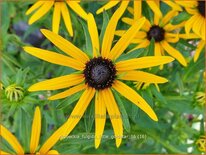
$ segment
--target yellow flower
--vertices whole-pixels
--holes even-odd
[[[78,3],[81,1],[65,0],[38,0],[34,5],[27,10],[26,15],[28,15],[35,11],[35,13],[31,16],[29,20],[29,24],[32,24],[38,20],[48,12],[54,6],[53,16],[52,23],[52,31],[58,34],[60,22],[61,16],[62,15],[67,30],[72,37],[73,35],[73,33],[72,24],[69,11],[67,5],[78,15],[82,18],[86,20],[87,18],[87,14]]]
[[[142,0],[134,0],[133,3],[133,7],[134,18],[135,20],[139,18],[140,18],[140,17],[142,13]],[[146,2],[150,8],[151,8],[154,13],[155,13],[160,17],[162,17],[162,13],[159,8],[158,3],[161,1],[159,0],[146,0]],[[122,1],[120,0],[114,0],[116,1],[110,0],[109,2],[97,10],[96,13],[99,14],[101,13],[105,10],[107,10],[115,6]],[[168,5],[174,10],[181,11],[182,9],[179,5],[171,1],[167,0],[162,0],[162,2],[166,3]],[[130,7],[128,7],[129,12],[132,8]],[[124,4],[128,6],[129,3],[126,3],[128,4]],[[128,2],[130,1],[128,0],[127,0]]]
[[[203,51],[204,47],[205,49],[206,41],[202,39],[201,39],[198,44],[197,47],[197,48],[194,55],[194,61],[196,62],[198,59],[200,55],[201,51]],[[183,39],[199,39],[200,38],[197,34],[191,33],[187,34],[179,34],[179,37]]]
[[[141,71],[137,71],[137,69],[146,68],[163,64],[173,61],[173,58],[169,57],[152,57],[154,56],[138,58],[122,61],[117,61],[117,59],[124,51],[127,48],[131,41],[147,19],[143,18],[136,21],[131,27],[118,41],[112,48],[112,44],[116,27],[118,20],[123,13],[125,8],[126,7],[122,5],[113,15],[110,20],[104,34],[102,45],[100,45],[97,27],[92,13],[88,15],[88,28],[92,43],[93,51],[93,55],[91,58],[78,48],[71,43],[60,36],[50,31],[43,29],[41,31],[54,45],[67,54],[67,56],[50,51],[32,47],[23,47],[26,52],[43,60],[56,64],[69,67],[78,71],[68,75],[67,75],[40,82],[33,85],[29,88],[30,91],[49,90],[56,90],[66,88],[68,89],[49,98],[49,100],[56,100],[70,96],[84,89],[84,91],[69,117],[66,123],[67,129],[61,134],[66,135],[70,133],[80,120],[92,99],[95,98],[95,147],[98,148],[101,141],[101,137],[103,133],[106,119],[106,111],[108,112],[113,127],[116,140],[116,147],[120,146],[123,134],[123,128],[121,115],[112,92],[113,89],[132,102],[145,112],[149,117],[155,121],[159,120],[158,119],[155,113],[146,101],[135,91],[121,81],[139,81],[153,83],[163,83],[167,82],[167,79],[148,73]],[[60,137],[54,137],[57,141]],[[49,143],[46,147],[50,147]]]
[[[39,152],[37,150],[39,143],[41,128],[41,113],[39,107],[36,107],[33,120],[32,127],[30,143],[30,152],[28,153],[32,154],[36,153],[36,154],[40,153],[41,154],[52,155],[57,154],[59,153],[55,150],[44,150],[44,153],[41,152],[41,147]],[[23,155],[25,152],[25,151],[15,136],[7,129],[2,125],[0,125],[0,136],[4,138],[12,147],[17,154],[19,154]],[[1,150],[0,149],[0,154],[10,154],[6,152],[5,152]],[[57,135],[61,134],[56,132],[51,136],[56,135]],[[51,143],[52,141],[53,140],[48,141]],[[53,146],[55,143],[52,145]]]
[[[165,16],[161,18],[155,13],[154,14],[154,20],[150,22],[151,21],[147,20],[141,29],[132,40],[132,43],[137,44],[138,44],[135,48],[130,51],[132,51],[141,48],[145,48],[149,46],[152,38],[155,40],[154,51],[154,55],[156,56],[160,56],[164,55],[165,51],[170,55],[180,62],[183,66],[187,66],[187,63],[185,59],[181,53],[170,45],[170,43],[174,43],[178,42],[179,39],[178,34],[176,31],[177,30],[181,27],[182,27],[184,23],[178,24],[179,25],[174,25],[170,24],[170,22],[171,18],[172,18],[178,14],[178,11],[174,10],[170,10]],[[123,19],[122,17],[123,22],[128,23],[126,24],[132,25],[137,21],[131,18],[124,17]],[[121,36],[125,34],[126,30],[117,30],[115,33],[116,35]],[[133,9],[129,12],[134,12]]]
[[[202,152],[206,152],[206,146],[205,148],[206,144],[206,136],[204,135],[202,136],[200,136],[198,140],[197,140],[195,144],[197,145],[198,150]]]
[[[186,21],[185,26],[185,30],[187,34],[190,33],[191,30],[198,35],[204,40],[205,40],[205,29],[206,25],[205,10],[205,1],[201,1],[197,0],[188,1],[184,0],[185,1],[175,0],[176,3],[184,7],[187,12],[193,16],[188,20]]]

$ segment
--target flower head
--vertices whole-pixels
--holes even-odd
[[[120,112],[112,91],[115,90],[132,102],[145,112],[149,117],[155,121],[159,120],[158,119],[155,113],[147,102],[134,90],[124,83],[124,81],[139,81],[153,83],[163,83],[167,82],[167,79],[142,71],[138,70],[139,69],[151,67],[171,62],[173,58],[167,56],[163,57],[159,56],[155,57],[152,56],[148,57],[137,58],[121,61],[117,61],[118,58],[125,50],[144,24],[146,20],[144,17],[136,21],[124,35],[120,38],[116,44],[112,47],[112,43],[117,22],[125,7],[121,6],[113,15],[110,20],[104,34],[102,45],[100,45],[97,27],[92,13],[88,15],[88,28],[92,43],[93,55],[91,58],[80,49],[75,46],[70,42],[58,35],[50,31],[44,29],[40,31],[57,47],[66,53],[67,56],[50,51],[32,47],[24,47],[24,49],[27,53],[52,63],[72,68],[78,71],[72,74],[67,75],[40,82],[33,85],[29,88],[30,91],[49,90],[56,90],[64,88],[68,89],[49,98],[49,100],[56,100],[70,96],[79,91],[84,90],[80,98],[69,117],[66,123],[67,129],[61,134],[65,135],[69,134],[80,120],[92,99],[95,98],[95,116],[103,116],[95,118],[95,148],[99,146],[104,129],[106,118],[106,111],[108,112],[113,127],[116,140],[116,146],[119,147],[123,136],[123,124]],[[60,137],[55,137],[56,141]]]
[[[149,46],[153,38],[155,42],[154,45],[154,55],[157,56],[165,55],[165,51],[170,55],[180,62],[183,66],[187,66],[187,63],[184,57],[180,52],[170,45],[170,43],[177,43],[179,39],[178,34],[176,31],[177,30],[181,27],[182,27],[184,23],[178,24],[179,25],[174,25],[170,24],[170,22],[171,18],[172,18],[178,14],[178,11],[174,10],[170,10],[164,17],[159,17],[158,14],[154,13],[154,20],[150,21],[146,19],[146,21],[142,28],[140,30],[136,35],[132,41],[132,43],[137,44],[135,48],[130,51],[132,51],[136,49],[145,48]],[[131,25],[137,20],[130,18],[125,17],[121,19],[124,20],[122,21],[128,24]],[[122,36],[126,31],[124,30],[117,30],[115,35]],[[130,13],[134,12],[131,8]]]
[[[11,84],[13,85],[9,85],[9,86],[5,88],[5,92],[6,96],[9,101],[13,101],[17,102],[23,99],[24,95],[24,89],[22,87],[15,85],[17,84]]]
[[[205,10],[205,5],[206,5],[205,1],[196,0],[190,1],[183,1],[175,0],[175,2],[181,6],[183,6],[188,13],[192,15],[185,23],[185,30],[187,34],[190,33],[191,30],[198,35],[204,40],[205,40],[205,29],[206,25]]]
[[[34,5],[27,10],[26,15],[28,15],[35,11],[35,13],[31,16],[29,20],[29,24],[32,24],[38,20],[42,17],[47,13],[48,13],[50,9],[54,6],[53,16],[52,23],[52,31],[58,34],[60,22],[61,16],[62,15],[67,30],[72,37],[73,35],[73,30],[70,15],[67,5],[78,15],[82,18],[86,20],[87,18],[87,14],[81,7],[78,3],[80,3],[77,1],[65,0],[51,0],[47,1],[43,0],[38,0]]]
[[[32,154],[36,153],[37,154],[43,154],[52,155],[57,154],[59,153],[55,150],[46,149],[42,150],[40,147],[40,150],[37,149],[39,144],[40,135],[41,129],[41,115],[40,108],[38,107],[36,107],[33,120],[31,133],[30,144],[30,152],[28,153]],[[0,125],[0,136],[6,140],[12,147],[14,149],[15,153],[23,155],[24,153],[25,155],[25,151],[19,142],[13,134],[7,129],[2,125]],[[10,154],[4,151],[0,150],[0,154]],[[52,135],[58,135],[61,133],[56,132]],[[50,143],[54,142],[52,140],[48,141]],[[55,143],[52,144],[52,145],[53,146]],[[44,151],[44,153],[41,152]],[[61,129],[63,128],[58,128]]]

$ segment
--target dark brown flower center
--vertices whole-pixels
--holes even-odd
[[[203,1],[198,1],[198,6],[197,7],[200,14],[205,18],[205,2]]]
[[[164,40],[165,30],[162,28],[156,25],[153,25],[147,33],[147,39],[150,40],[153,38],[154,38],[155,42],[159,42],[163,40]]]
[[[86,68],[85,66],[84,73],[85,81],[89,86],[94,88],[98,90],[107,88],[112,86],[113,83],[116,76],[116,69],[114,65],[111,60],[100,57],[96,58],[94,58],[90,60],[90,61],[86,63]]]

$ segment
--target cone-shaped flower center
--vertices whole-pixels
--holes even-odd
[[[198,6],[197,6],[200,14],[205,18],[205,2],[203,1],[198,1]]]
[[[149,41],[150,40],[153,38],[155,39],[155,42],[159,42],[163,40],[164,40],[164,38],[165,30],[162,28],[156,25],[154,25],[154,27],[153,25],[147,33],[147,37]]]
[[[116,76],[116,70],[114,65],[111,60],[100,57],[96,58],[94,58],[90,60],[90,61],[86,63],[86,66],[84,71],[85,81],[89,86],[94,88],[98,90],[106,88],[111,87],[114,80]]]

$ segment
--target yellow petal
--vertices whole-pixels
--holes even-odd
[[[156,42],[155,44],[155,48],[154,55],[157,56],[161,56],[162,54],[162,49],[159,42]]]
[[[64,88],[68,88],[68,87],[76,85],[80,83],[84,80],[84,75],[82,74],[72,74],[68,75],[62,76],[55,78],[51,79],[42,81],[43,82],[39,82],[31,86],[28,90],[31,91],[48,90],[55,90]]]
[[[54,1],[46,1],[48,2],[44,2],[44,4],[31,16],[28,23],[29,23],[30,26],[32,24],[43,16],[50,10],[54,3]]]
[[[194,23],[198,17],[200,15],[196,15],[192,16],[189,20],[186,21],[185,26],[185,30],[187,34],[190,33],[191,28],[192,28]]]
[[[52,24],[52,30],[53,32],[58,34],[60,22],[60,15],[61,11],[60,13],[61,4],[63,3],[59,2],[55,2],[54,7],[53,17]]]
[[[64,22],[68,32],[69,32],[70,36],[73,36],[72,22],[71,21],[70,14],[67,7],[65,3],[62,3],[61,7],[61,11]]]
[[[200,15],[199,16],[196,20],[192,28],[193,31],[200,36],[202,35],[201,32],[201,27],[205,27],[202,25],[204,25],[205,19],[201,17],[203,16]],[[204,35],[205,37],[205,34]]]
[[[97,26],[93,15],[90,13],[88,15],[88,21],[87,19],[88,24],[88,28],[90,35],[92,43],[93,51],[93,56],[96,57],[97,57],[97,53],[101,53],[99,51],[100,44],[99,46],[99,39]]]
[[[132,15],[134,14],[134,9],[132,7],[128,6],[127,8],[128,12]],[[134,2],[135,2],[135,1],[134,0]]]
[[[132,24],[136,21],[135,20],[130,18],[124,17],[122,19],[123,22],[129,25],[134,25]]]
[[[179,41],[179,34],[171,33],[166,32],[165,35],[165,40],[170,43],[175,43]]]
[[[100,8],[96,11],[96,15],[97,14],[103,13],[102,12],[107,10],[113,7],[119,3],[121,1],[118,0],[114,0],[116,1],[110,1],[106,4]]]
[[[149,46],[150,42],[150,41],[146,39],[142,39],[142,40],[139,45],[138,45],[134,48],[132,50],[128,51],[128,53],[135,50],[142,48],[145,48]],[[136,41],[139,42],[139,40]],[[134,38],[133,40],[135,40]]]
[[[168,63],[172,62],[174,59],[172,57],[166,56],[148,56],[146,57],[136,58],[128,60],[122,61],[116,63],[116,67],[117,71],[125,71],[139,69],[152,67]]]
[[[10,153],[0,150],[0,155],[10,155]]]
[[[87,16],[88,16],[86,12],[84,11],[80,5],[81,4],[77,4],[79,3],[74,1],[68,0],[66,1],[70,8],[78,15],[85,20],[87,20]]]
[[[112,49],[110,53],[109,54],[109,58],[113,60],[117,59],[124,51],[128,46],[131,42],[131,41],[136,35],[136,34],[140,29],[143,25],[145,21],[145,18],[144,17],[140,19],[135,22],[129,29],[119,40]]]
[[[165,41],[163,41],[162,40],[161,45],[169,55],[170,55],[179,61],[183,66],[187,66],[187,63],[185,59],[181,53],[171,46]]]
[[[46,154],[50,148],[54,146],[59,139],[63,136],[65,136],[69,134],[73,129],[79,121],[83,115],[90,102],[94,96],[95,92],[95,89],[91,88],[87,88],[84,92],[74,108],[68,119],[66,123],[63,125],[51,135],[43,145],[40,150],[39,152],[42,154]]]
[[[203,40],[201,41],[200,41],[195,52],[194,59],[195,63],[199,57],[200,53],[203,49],[205,46],[205,41]]]
[[[36,150],[38,146],[39,142],[40,135],[41,129],[41,113],[39,107],[36,107],[33,120],[31,133],[30,146],[30,153],[35,153]]]
[[[41,31],[47,39],[48,39],[56,46],[61,50],[72,57],[84,63],[88,61],[89,61],[89,59],[87,55],[78,48],[72,44],[72,43],[60,36],[50,31],[45,29],[41,29]]]
[[[24,151],[22,147],[18,141],[15,136],[12,135],[10,131],[5,128],[4,126],[0,125],[0,132],[1,130],[0,135],[1,136],[10,144],[17,154],[24,154]]]
[[[99,93],[96,93],[95,100],[95,148],[98,148],[100,144],[103,133],[106,120],[106,107],[104,102],[103,101],[102,91],[99,91]]]
[[[162,77],[158,76],[148,73],[141,71],[129,71],[122,73],[124,75],[121,75],[121,73],[119,79],[123,80],[136,81],[150,83],[163,83],[168,82],[168,80]]]
[[[105,31],[105,33],[103,39],[101,53],[102,57],[108,57],[108,55],[110,51],[112,44],[115,32],[116,27],[119,20],[122,15],[126,9],[128,5],[129,1],[122,1],[120,6],[115,12],[112,16],[109,22]]]
[[[141,109],[152,119],[155,121],[158,121],[158,119],[155,113],[147,102],[138,94],[132,89],[123,83],[119,81],[115,81],[115,82],[112,87],[117,91],[123,96],[139,107]]]
[[[50,150],[46,155],[58,155],[59,154],[58,151],[54,150]]]
[[[170,31],[171,31],[184,27],[186,23],[184,20],[183,22],[180,22],[182,23],[175,25],[170,24],[172,23],[168,23],[168,24],[164,26],[165,31],[169,32]]]
[[[75,86],[65,91],[54,95],[49,97],[48,100],[55,100],[64,98],[72,95],[86,88],[86,85],[85,84],[82,84]]]
[[[160,17],[162,17],[162,14],[156,2],[152,0],[153,1],[149,0],[146,0],[147,3],[154,13],[155,14],[159,16]]]
[[[140,0],[134,0],[134,20],[138,20],[141,16],[142,12],[142,1]]]
[[[30,47],[23,47],[24,50],[28,53],[43,60],[51,63],[60,65],[69,67],[73,68],[77,70],[84,70],[84,66],[85,66],[84,64],[74,59],[67,56],[50,51],[41,49],[40,48]]]
[[[190,33],[188,34],[179,34],[179,38],[186,39],[199,39],[201,37],[194,33]]]
[[[163,2],[170,6],[173,10],[180,11],[182,11],[182,8],[177,4],[171,1],[165,0],[163,0]]]
[[[116,141],[116,146],[119,147],[121,143],[123,134],[123,129],[122,118],[116,102],[112,93],[110,89],[111,88],[107,89],[106,89],[102,91],[102,92],[104,103],[106,106],[106,108],[110,117],[111,122],[113,127]]]
[[[163,25],[166,25],[174,16],[178,15],[178,12],[173,10],[171,11],[170,11],[163,17],[162,21]]]
[[[46,2],[43,1],[38,1],[30,7],[26,12],[25,14],[28,15],[37,9],[43,4]]]

